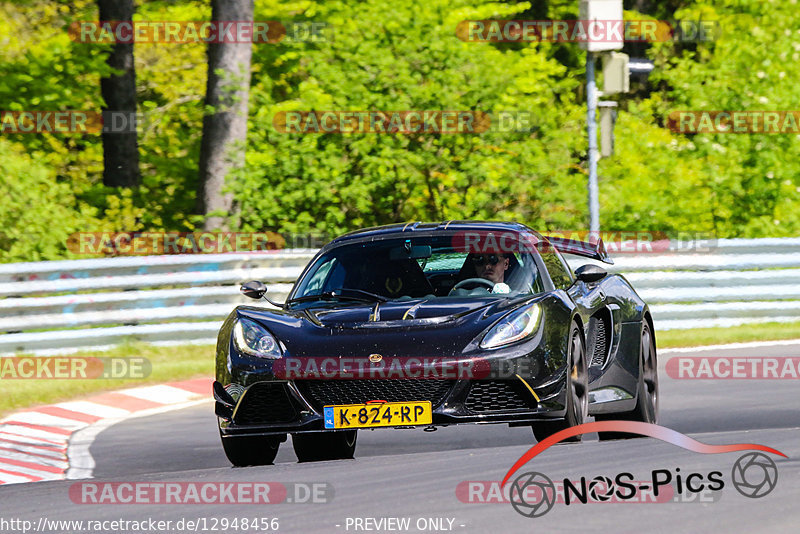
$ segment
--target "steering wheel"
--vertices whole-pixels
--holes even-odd
[[[491,291],[494,287],[494,282],[483,278],[469,278],[457,283],[451,290],[451,293],[457,289],[460,289],[464,286],[470,284],[485,285]]]

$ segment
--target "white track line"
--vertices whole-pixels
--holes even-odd
[[[65,478],[72,479],[92,478],[95,462],[90,452],[90,448],[97,435],[104,430],[118,423],[131,419],[169,412],[211,402],[210,397],[174,405],[169,405],[131,413],[126,416],[101,420],[73,434],[69,442],[67,453],[70,465]]]
[[[87,415],[101,419],[93,423],[71,418],[69,413],[62,415],[53,415],[35,410],[14,413],[0,421],[0,484],[26,483],[31,481],[26,475],[46,480],[88,478],[92,476],[95,463],[90,453],[90,447],[99,433],[113,425],[131,418],[147,416],[185,408],[213,400],[195,392],[168,385],[154,385],[117,391],[116,393],[128,396],[131,400],[140,399],[163,405],[150,409],[139,410],[118,408],[89,400],[61,402],[52,406],[75,413],[76,417]],[[71,434],[59,433],[59,429]]]

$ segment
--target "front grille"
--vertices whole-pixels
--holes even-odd
[[[528,410],[532,409],[530,401],[534,401],[532,395],[526,391],[520,382],[509,380],[495,380],[491,381],[473,381],[465,405],[471,411],[476,413],[515,410]]]
[[[352,380],[296,380],[295,383],[303,396],[318,410],[327,405],[360,404],[375,400],[384,400],[390,402],[419,401],[430,401],[434,408],[443,402],[455,382],[451,380],[437,379],[354,379]]]
[[[607,322],[605,317],[592,317],[590,320],[590,332],[594,332],[593,344],[590,340],[591,360],[591,365],[596,366],[601,366],[605,364],[607,353]]]
[[[271,383],[257,383],[250,387],[243,396],[236,410],[233,423],[242,425],[255,424],[266,424],[287,423],[297,419],[298,414],[294,404],[289,395],[285,384]]]

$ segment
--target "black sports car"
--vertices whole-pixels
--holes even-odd
[[[280,444],[290,434],[299,461],[353,458],[358,428],[393,427],[434,427],[465,423],[502,423],[531,426],[537,440],[584,421],[587,416],[657,422],[658,390],[655,337],[649,309],[625,279],[590,262],[572,272],[561,253],[575,254],[611,264],[603,244],[548,238],[520,224],[493,222],[404,223],[357,231],[335,239],[319,251],[295,283],[285,303],[274,303],[278,308],[239,306],[228,316],[219,333],[216,354],[215,408],[225,454],[234,465],[272,464]],[[243,294],[258,299],[265,297],[266,285],[256,281],[242,285]]]

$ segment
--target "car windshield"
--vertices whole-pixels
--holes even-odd
[[[345,243],[320,256],[299,282],[289,304],[327,300],[370,301],[451,298],[505,298],[543,292],[543,283],[531,247],[519,247],[501,248],[470,243],[469,248],[455,235],[435,235]]]

